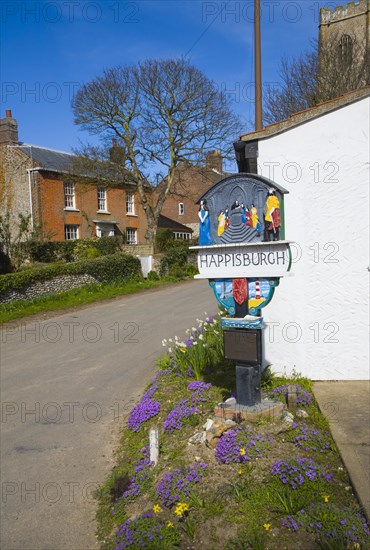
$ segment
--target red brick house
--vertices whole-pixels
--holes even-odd
[[[18,141],[18,123],[12,116],[11,111],[7,109],[6,117],[0,120],[0,147],[2,174],[0,181],[0,215],[9,210],[14,224],[20,214],[31,214],[31,223],[34,228],[41,227],[44,235],[51,240],[69,240],[97,236],[124,235],[127,244],[145,244],[145,234],[147,226],[146,217],[139,200],[134,183],[105,179],[103,183],[99,182],[93,177],[79,174],[76,170],[76,155]]]
[[[197,237],[199,232],[198,207],[196,203],[197,199],[207,190],[213,185],[228,175],[223,171],[221,154],[219,150],[215,150],[206,154],[205,165],[195,165],[188,162],[179,163],[176,173],[174,185],[163,206],[162,215],[193,230],[193,237]],[[160,183],[158,189],[164,184]]]

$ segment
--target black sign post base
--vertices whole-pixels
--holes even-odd
[[[260,370],[260,366],[252,366],[245,364],[239,362],[236,366],[236,391],[237,397],[236,401],[238,405],[251,406],[261,403],[261,391],[260,387],[261,383]]]
[[[262,361],[262,338],[261,329],[236,328],[234,329],[226,329],[223,331],[224,339],[224,354],[226,358],[236,360],[236,382],[237,404],[243,406],[252,406],[261,403],[261,379],[260,372]]]

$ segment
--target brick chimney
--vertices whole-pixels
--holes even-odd
[[[222,173],[223,166],[222,165],[222,160],[221,151],[219,150],[215,150],[207,153],[206,158],[206,167],[211,170],[212,169],[218,172],[218,173]]]
[[[124,166],[126,161],[125,151],[124,151],[123,147],[119,146],[117,143],[117,139],[113,138],[112,141],[112,145],[110,149],[109,150],[109,154],[111,162],[113,162],[122,166]]]
[[[12,117],[12,113],[10,109],[7,109],[5,118],[0,119],[0,145],[18,145],[18,124],[16,120]]]

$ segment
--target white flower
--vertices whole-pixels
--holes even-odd
[[[172,353],[172,348],[169,347],[168,350],[169,353]]]
[[[176,342],[178,339],[178,337],[177,336],[174,337],[175,339]]]
[[[198,338],[201,340],[205,339],[204,338],[202,334],[200,334]]]
[[[172,342],[171,343],[174,341],[170,338],[169,337],[168,342]]]

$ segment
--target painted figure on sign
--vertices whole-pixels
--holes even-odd
[[[246,222],[245,222],[248,227],[253,227],[253,224],[250,210],[249,209],[247,205],[246,210]]]
[[[280,212],[280,203],[275,193],[275,189],[271,188],[269,190],[264,209],[264,241],[275,241],[279,240],[280,229],[281,225]]]
[[[218,218],[218,233],[217,231],[218,236],[220,236],[224,233],[225,227],[225,223],[226,219],[225,214],[223,210],[221,210],[219,215]]]
[[[200,206],[198,214],[200,222],[199,227],[199,245],[204,246],[208,245],[213,244],[210,227],[210,217],[208,208],[206,200],[202,200],[200,203]]]
[[[257,232],[259,236],[261,228],[261,227],[258,216],[257,208],[252,204],[250,212],[251,216],[252,226]]]
[[[229,209],[230,208],[226,207],[225,212],[225,230],[229,227],[230,223],[229,214]]]
[[[241,207],[242,211],[242,215],[241,220],[244,225],[246,224],[246,208],[242,202]]]

